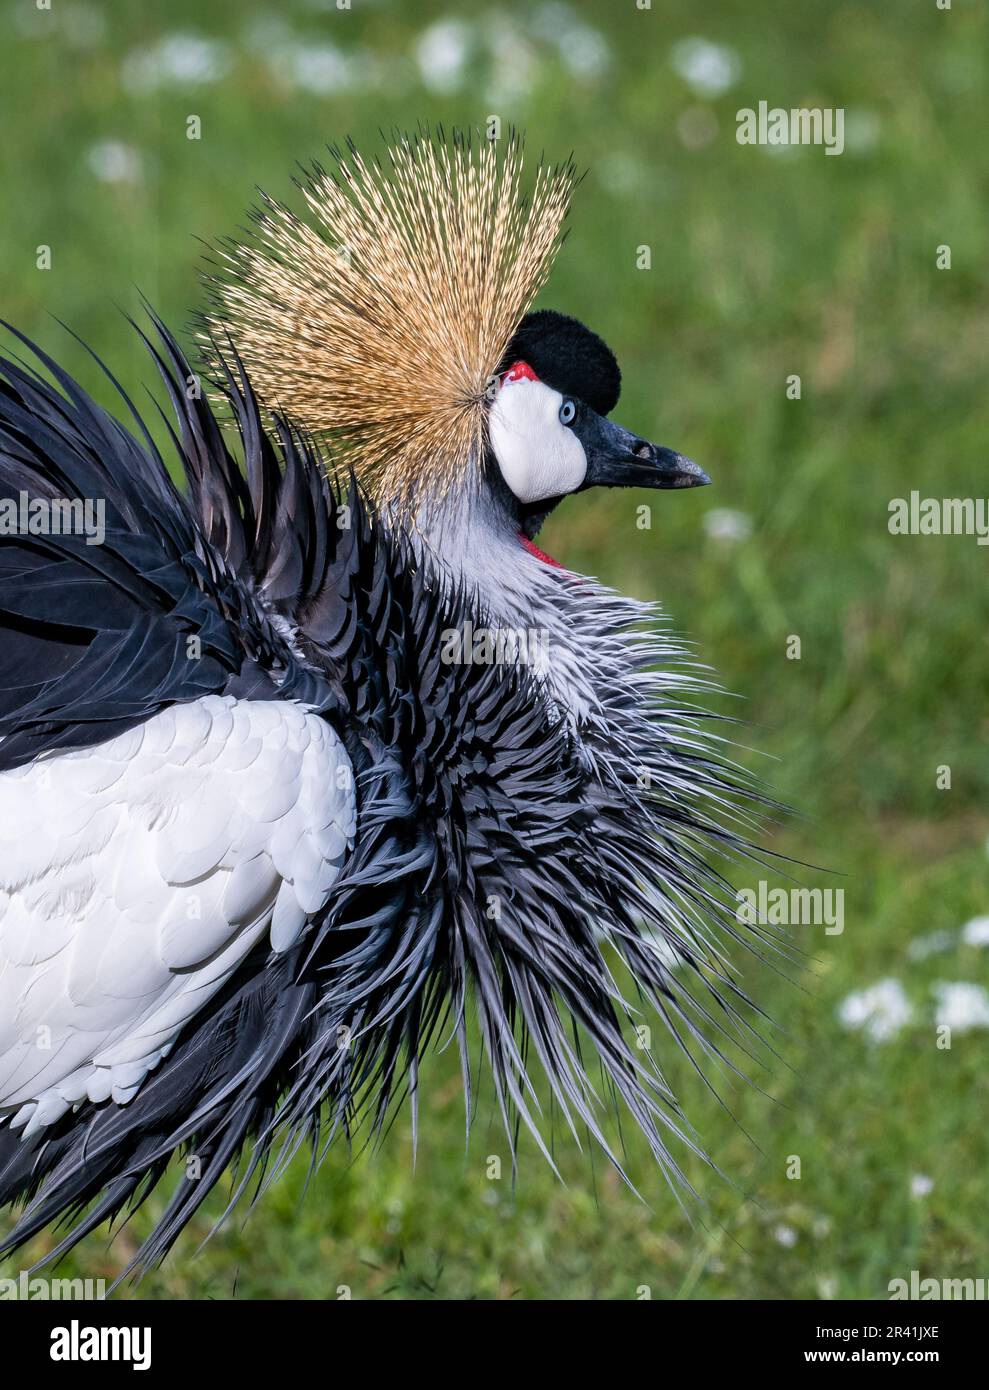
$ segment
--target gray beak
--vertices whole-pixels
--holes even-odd
[[[571,427],[583,446],[588,463],[587,472],[580,491],[594,486],[617,487],[639,487],[665,489],[695,487],[710,484],[710,478],[696,463],[675,451],[650,443],[584,406],[578,418]]]

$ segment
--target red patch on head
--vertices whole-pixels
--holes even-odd
[[[502,384],[524,380],[536,381],[540,379],[528,363],[520,360],[513,364],[503,376]]]

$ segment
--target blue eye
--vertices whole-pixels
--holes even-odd
[[[577,406],[573,399],[567,398],[563,402],[560,408],[559,415],[560,422],[566,426],[572,424],[577,414]]]

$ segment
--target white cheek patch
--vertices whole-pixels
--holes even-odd
[[[506,483],[518,500],[525,503],[538,501],[574,492],[586,477],[587,461],[582,445],[574,433],[558,419],[563,396],[539,380],[511,380],[502,385],[490,410],[489,427],[492,448]]]

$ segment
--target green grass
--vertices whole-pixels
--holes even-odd
[[[675,1055],[667,1067],[693,1123],[728,1180],[686,1164],[706,1203],[691,1223],[677,1208],[636,1136],[626,1132],[629,1173],[644,1201],[561,1131],[554,1144],[565,1185],[524,1142],[516,1186],[486,1088],[468,1153],[455,1059],[437,1056],[424,1073],[420,1152],[413,1172],[407,1113],[375,1154],[334,1152],[301,1200],[307,1167],[301,1158],[246,1223],[231,1223],[194,1259],[205,1216],[137,1297],[332,1297],[345,1285],[358,1297],[634,1298],[643,1285],[656,1297],[883,1297],[893,1277],[985,1275],[987,1032],[955,1033],[950,1051],[936,1047],[931,988],[943,980],[989,984],[989,956],[959,944],[921,961],[907,956],[910,941],[989,911],[985,550],[972,538],[890,537],[887,502],[910,492],[983,497],[989,408],[983,380],[989,316],[985,200],[987,12],[969,0],[941,13],[930,0],[814,6],[663,3],[573,6],[606,42],[609,63],[597,76],[577,77],[535,25],[538,7],[353,1],[353,8],[180,0],[129,7],[59,0],[54,17],[12,0],[3,9],[4,208],[0,220],[0,311],[110,399],[95,367],[49,315],[77,330],[137,394],[153,377],[115,306],[137,313],[139,290],[181,325],[198,302],[199,244],[236,228],[257,184],[286,197],[292,164],[348,133],[372,145],[379,126],[480,122],[493,112],[528,129],[531,144],[589,167],[545,302],[582,316],[616,347],[626,376],[621,421],[698,459],[717,486],[687,495],[584,496],[563,506],[543,535],[548,551],[638,596],[659,598],[742,702],[743,740],[774,758],[748,758],[802,816],[771,835],[771,848],[835,872],[802,871],[803,882],[845,889],[845,933],[796,929],[806,962],[786,979],[744,960],[746,984],[780,1027],[771,1037],[782,1059],[753,1074],[762,1090],[719,1082],[730,1116]],[[813,148],[779,156],[735,144],[735,110],[758,104],[844,106],[848,147],[839,159]],[[120,82],[124,59],[181,30],[227,43],[228,72],[215,84],[131,92]],[[375,59],[382,82],[320,97],[291,87],[271,69],[277,21],[304,42],[336,44],[353,65]],[[430,19],[460,13],[476,39],[462,88],[442,95],[422,87],[413,53]],[[840,1001],[888,976],[902,981],[914,1021],[887,1044],[838,1024]],[[669,62],[672,45],[695,33],[734,50],[742,67],[734,87],[712,99],[695,96]],[[160,1206],[156,1196],[111,1247],[94,1235],[69,1258],[64,1272],[113,1277]],[[107,139],[133,146],[143,165],[136,183],[96,180],[86,152]],[[532,59],[528,91],[498,92],[491,52],[508,30]],[[702,518],[716,506],[750,518],[751,537],[731,544],[708,536]],[[934,1179],[928,1197],[911,1196],[913,1174]],[[637,529],[635,506],[652,505],[652,529]],[[184,138],[189,114],[202,117],[203,139]],[[952,269],[935,269],[935,248],[951,245]],[[786,400],[785,378],[801,375],[801,400]],[[34,268],[41,244],[52,246],[52,270]],[[502,1156],[504,1178],[486,1177],[488,1155]],[[635,268],[641,244],[652,247],[652,270]],[[951,766],[952,789],[937,790],[936,769]],[[801,1158],[800,1180],[786,1178],[788,1155]],[[801,638],[801,659],[786,659],[790,636]],[[688,147],[677,126],[709,138]]]

